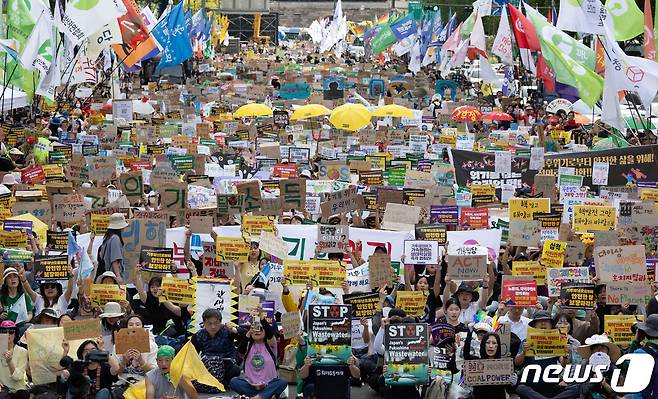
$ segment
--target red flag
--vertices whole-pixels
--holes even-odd
[[[651,6],[649,0],[645,0],[644,5],[644,37],[643,48],[644,58],[651,60],[655,60],[656,53],[656,49],[654,37],[654,29],[652,17],[652,13]]]
[[[126,66],[131,67],[152,51],[157,48],[157,44],[151,36],[138,6],[134,0],[122,0],[128,12],[118,19],[123,41],[123,44],[116,44],[112,46],[120,60],[122,60]]]
[[[537,77],[543,81],[545,87],[548,92],[553,92],[555,89],[555,76],[553,72],[550,68],[545,62],[542,55],[540,53],[537,66]]]
[[[540,51],[540,46],[539,41],[534,27],[528,18],[527,18],[516,8],[512,4],[508,3],[509,12],[516,41],[519,48],[524,48],[533,51]]]

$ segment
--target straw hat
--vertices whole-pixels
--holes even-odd
[[[118,229],[116,230],[122,229],[128,227],[128,223],[126,222],[124,214],[120,213],[115,213],[110,216],[109,226],[108,224],[108,229]]]
[[[595,345],[602,345],[608,347],[610,358],[614,364],[621,355],[621,351],[617,345],[611,342],[606,334],[600,335],[594,335],[590,337],[585,340],[585,345],[579,346],[577,350],[583,358],[589,358],[592,354],[591,346]]]

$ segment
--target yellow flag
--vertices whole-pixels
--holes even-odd
[[[194,346],[188,341],[175,357],[172,362],[170,368],[171,381],[174,386],[178,386],[179,382],[183,375],[190,379],[209,386],[215,387],[221,391],[225,391],[224,386],[213,376],[208,372]]]
[[[146,395],[146,387],[145,380],[143,380],[131,385],[124,393],[123,396],[126,399],[145,399]]]

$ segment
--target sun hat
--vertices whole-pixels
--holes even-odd
[[[619,347],[615,344],[610,341],[609,337],[605,334],[597,335],[595,334],[585,340],[585,345],[582,345],[577,348],[579,354],[584,358],[589,358],[592,354],[592,346],[597,345],[602,345],[608,347],[609,351],[609,356],[613,363],[621,356],[621,352]]]
[[[5,269],[3,273],[3,282],[8,276],[13,275],[19,276],[19,275],[18,271],[14,268],[13,267],[9,267]]]
[[[11,148],[13,149],[9,150],[9,154],[14,155],[24,155],[24,154],[20,149],[16,148]]]
[[[124,313],[119,304],[120,303],[114,302],[107,302],[104,307],[103,312],[103,313],[99,315],[99,318],[107,318],[120,317],[124,315]]]
[[[122,229],[128,227],[128,223],[126,222],[124,214],[120,213],[114,213],[110,216],[110,220],[108,225],[108,229],[118,229],[116,230]]]
[[[3,175],[2,183],[3,185],[8,186],[14,185],[18,183],[14,175],[10,173]]]
[[[38,316],[37,315],[38,322],[41,322],[42,318],[45,317],[50,317],[58,320],[61,316],[59,310],[52,308],[44,308]]]
[[[116,275],[114,272],[110,271],[107,271],[97,277],[95,283],[98,284],[106,277],[109,277],[114,279],[115,283],[119,284],[118,283],[118,280]]]
[[[466,283],[462,282],[459,286],[457,290],[453,295],[453,297],[457,298],[458,297],[460,293],[464,292],[466,293],[470,293],[472,296],[471,302],[476,302],[479,298],[479,293],[472,288],[471,286]]]
[[[539,321],[550,321],[552,326],[554,323],[550,313],[546,311],[537,311],[534,315],[531,321],[528,323],[530,327],[534,327],[535,323]]]
[[[645,318],[647,319],[643,322],[636,323],[637,329],[638,329],[644,332],[647,336],[652,337],[658,337],[658,314],[652,314]]]

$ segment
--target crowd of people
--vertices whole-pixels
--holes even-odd
[[[589,150],[616,133],[601,123],[577,122],[573,109],[546,112],[548,101],[503,94],[464,80],[455,102],[445,92],[414,97],[413,89],[397,94],[384,91],[380,105],[398,102],[422,112],[418,122],[404,122],[396,117],[373,121],[358,132],[342,132],[321,115],[310,121],[277,120],[268,115],[242,118],[230,116],[247,100],[263,100],[281,112],[323,97],[289,101],[281,94],[283,84],[309,80],[311,87],[330,72],[303,60],[274,77],[270,72],[299,54],[265,50],[245,58],[218,56],[212,72],[198,73],[199,82],[176,86],[161,83],[130,92],[128,112],[120,104],[82,103],[36,116],[36,125],[17,113],[3,130],[0,197],[5,230],[0,235],[3,272],[0,299],[0,373],[0,398],[60,397],[73,398],[194,398],[230,390],[237,398],[350,398],[357,386],[386,398],[658,398],[658,372],[651,370],[649,382],[633,393],[618,389],[634,378],[632,363],[616,364],[622,355],[642,353],[658,358],[658,299],[653,284],[656,250],[655,224],[633,236],[618,223],[609,230],[614,238],[576,228],[568,192],[553,182],[554,193],[537,191],[519,183],[504,201],[498,182],[494,198],[483,207],[462,203],[464,190],[474,192],[474,171],[464,185],[453,150],[482,150],[492,143],[517,155],[533,146],[564,155],[574,145]],[[351,338],[348,357],[331,356],[323,340],[336,332],[314,333],[321,320],[310,315],[312,309],[325,306],[330,313],[347,303],[354,313],[359,308],[353,298],[364,293],[373,307],[362,315],[345,317]],[[527,200],[552,199],[544,213],[558,215],[555,234],[519,243],[510,197]],[[555,290],[547,277],[550,256],[545,241],[575,245],[582,250],[577,258],[558,253],[561,269],[577,268],[590,301],[575,307],[560,291],[572,277],[565,277]],[[621,185],[615,206],[599,185],[580,183],[577,190],[613,210],[621,221],[620,201],[645,200],[648,219],[656,216],[656,182],[646,176]],[[407,379],[392,352],[393,331],[398,327],[425,345],[418,352],[425,375]],[[394,58],[374,67],[352,58],[351,63],[368,78],[382,75],[390,85],[394,67],[406,82],[423,81],[434,91],[433,71],[404,74],[405,64]],[[477,120],[467,126],[449,118],[457,106],[498,109],[511,117],[506,121]],[[633,294],[621,301],[605,291],[611,273],[623,281],[645,284],[649,293],[639,302]],[[623,258],[633,265],[601,266],[602,246],[620,255],[626,246],[641,247],[641,257]],[[480,264],[478,278],[461,278],[454,259],[473,259],[458,251],[475,247]],[[432,261],[414,262],[404,242],[434,242]],[[508,277],[525,276],[532,304],[510,296]],[[165,252],[168,270],[154,270],[143,255],[149,244]],[[335,247],[325,253],[319,245],[324,227],[343,228]],[[434,218],[433,207],[461,207],[462,216],[447,224]],[[653,132],[628,130],[626,145],[656,143]],[[483,227],[464,221],[464,211],[488,209]],[[484,233],[504,230],[499,220],[507,220],[509,237],[484,244]],[[362,96],[362,82],[343,90],[346,103]],[[180,280],[193,294],[176,296],[166,285]],[[153,105],[150,114],[134,113],[133,101]],[[473,136],[470,148],[455,148],[459,135]],[[515,132],[523,138],[500,146],[502,134]],[[383,260],[387,280],[375,279],[375,265]],[[517,271],[531,262],[540,270],[534,276]],[[624,316],[621,331],[605,321],[610,317]],[[127,337],[142,331],[148,336],[140,346]],[[403,183],[395,183],[391,170],[407,170]],[[443,234],[424,237],[418,228],[430,226]],[[74,327],[90,320],[84,337],[73,334]],[[327,174],[329,168],[346,166],[347,176]],[[306,158],[293,157],[293,148],[308,151]],[[394,220],[391,204],[404,208]],[[284,184],[305,184],[299,193]],[[494,170],[499,178],[515,172]],[[559,371],[545,379],[550,366]],[[257,227],[245,220],[259,217]],[[637,261],[645,273],[635,274]],[[209,298],[203,286],[214,287]],[[19,139],[8,139],[20,128]],[[579,173],[559,171],[560,177]],[[48,275],[58,269],[65,276]],[[307,201],[317,196],[317,207]],[[416,192],[415,203],[406,193]]]

